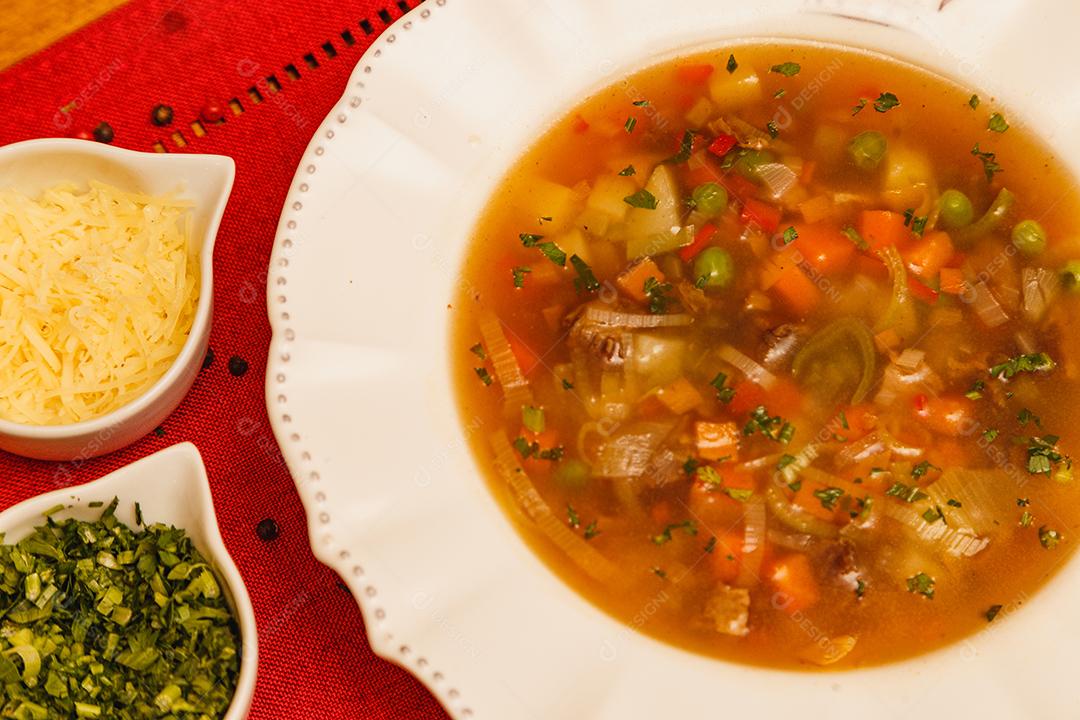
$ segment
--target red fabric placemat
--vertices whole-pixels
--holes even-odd
[[[92,479],[174,443],[190,440],[200,449],[207,465],[222,535],[248,585],[258,622],[260,662],[252,719],[445,718],[444,712],[426,690],[405,671],[376,657],[364,639],[363,621],[355,602],[333,572],[317,562],[310,552],[303,510],[270,428],[264,404],[264,372],[270,333],[265,304],[265,275],[277,222],[291,178],[312,133],[341,94],[351,70],[372,39],[418,1],[362,0],[340,3],[327,0],[241,2],[237,0],[136,0],[0,75],[0,144],[37,137],[66,136],[107,121],[115,131],[115,145],[133,149],[220,153],[232,156],[237,164],[236,183],[221,228],[215,256],[216,307],[210,344],[216,358],[199,376],[189,397],[159,430],[124,451],[81,463],[58,464],[30,461],[0,452],[0,506],[7,507],[30,496]],[[191,124],[209,102],[225,108],[226,122],[193,129]],[[175,120],[170,128],[151,125],[151,109],[160,102],[173,107]],[[256,537],[255,527],[264,517],[276,520],[282,533],[269,543]],[[233,355],[248,362],[248,370],[238,377],[229,371]]]

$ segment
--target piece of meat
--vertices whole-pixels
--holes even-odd
[[[749,631],[748,625],[750,597],[749,590],[742,588],[734,588],[722,583],[713,592],[707,601],[704,610],[704,615],[713,621],[716,631],[720,633],[740,637],[747,635]]]

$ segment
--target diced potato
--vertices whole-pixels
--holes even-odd
[[[587,239],[582,231],[575,226],[567,231],[551,238],[566,254],[568,258],[573,255],[577,255],[587,263],[592,264],[592,255],[590,245]]]
[[[706,460],[719,460],[724,459],[737,460],[740,431],[737,425],[731,421],[723,423],[700,421],[695,424],[695,431],[696,445],[699,456]]]
[[[578,216],[574,223],[576,227],[595,236],[606,236],[611,225],[611,216],[604,212],[592,208],[586,207]]]
[[[634,370],[648,389],[669,384],[683,374],[683,363],[687,346],[686,341],[649,333],[639,333],[634,336],[633,354]]]
[[[534,231],[546,234],[557,232],[570,225],[578,214],[582,199],[575,189],[538,177],[522,184],[521,192],[514,195],[514,208],[524,216],[525,224],[523,231]],[[539,219],[551,217],[551,222]]]
[[[658,165],[651,175],[644,189],[655,198],[657,206],[653,209],[633,207],[626,215],[627,258],[634,259],[645,255],[662,254],[692,242],[693,237],[685,238],[685,243],[675,238],[681,222],[682,206],[678,184],[670,167],[666,165]]]
[[[925,211],[933,200],[930,196],[929,189],[933,183],[933,171],[931,163],[927,155],[908,146],[894,144],[890,147],[885,159],[886,167],[883,190],[883,198],[887,206],[896,211],[902,211],[908,208],[914,208],[920,212]]]
[[[822,161],[831,162],[846,158],[846,145],[850,139],[846,131],[834,125],[823,125],[816,128],[812,142],[814,154]]]
[[[740,65],[733,74],[723,71],[714,72],[710,78],[709,87],[711,99],[719,112],[727,112],[736,111],[762,101],[762,91],[760,78],[754,69],[746,65]]]
[[[684,117],[688,125],[695,128],[700,128],[707,124],[713,113],[714,107],[712,102],[707,98],[701,96]]]
[[[672,383],[661,388],[657,393],[657,399],[675,414],[683,414],[700,405],[703,401],[703,397],[694,385],[683,376]]]
[[[644,289],[645,282],[651,277],[661,284],[667,279],[664,274],[651,258],[644,258],[629,267],[617,277],[616,284],[626,295],[639,302],[645,302],[647,298]]]
[[[747,635],[749,631],[748,627],[750,598],[749,591],[744,588],[734,588],[722,583],[713,593],[706,603],[704,610],[705,616],[713,621],[716,631],[720,633],[740,637]]]
[[[634,193],[637,189],[636,185],[630,177],[613,176],[601,176],[596,180],[595,184],[586,201],[586,209],[594,210],[607,215],[615,222],[620,222],[624,220],[631,207],[623,200]]]

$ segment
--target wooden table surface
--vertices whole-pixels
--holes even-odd
[[[126,0],[4,0],[0,14],[0,70],[37,51],[46,47],[112,9],[122,4]]]

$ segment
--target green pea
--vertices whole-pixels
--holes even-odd
[[[866,131],[854,136],[848,147],[848,152],[855,165],[862,170],[874,170],[879,166],[887,151],[887,142],[885,138],[880,132],[872,131]]]
[[[694,276],[697,280],[697,284],[701,287],[716,288],[726,288],[733,282],[735,274],[734,264],[730,254],[726,251],[717,247],[709,247],[702,251],[694,261]]]
[[[1060,274],[1062,286],[1067,292],[1080,294],[1080,260],[1070,260],[1064,266]]]
[[[947,189],[940,195],[939,202],[940,221],[946,229],[956,229],[970,225],[974,219],[974,208],[969,198],[961,191],[954,189]]]
[[[581,490],[587,485],[591,475],[591,469],[588,464],[578,459],[570,458],[560,462],[555,471],[555,480],[563,487],[570,490]]]
[[[1022,254],[1030,257],[1040,254],[1045,250],[1047,243],[1047,235],[1042,226],[1036,220],[1024,220],[1013,227],[1012,234],[1012,241],[1015,246]]]
[[[760,181],[760,170],[762,166],[776,162],[776,157],[772,152],[765,150],[746,150],[738,159],[734,164],[734,168],[739,174],[748,179],[755,181]]]
[[[714,217],[724,212],[728,205],[728,194],[724,187],[714,182],[707,182],[696,187],[691,194],[696,209],[707,217]]]

